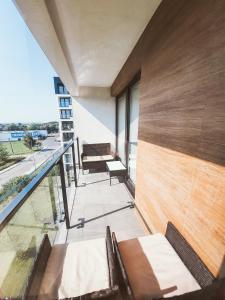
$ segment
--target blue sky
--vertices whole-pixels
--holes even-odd
[[[30,32],[11,0],[0,0],[0,85],[1,89],[0,96],[0,123],[9,122],[37,122],[57,120],[57,107],[56,99],[53,88],[53,76],[57,76],[49,62]]]

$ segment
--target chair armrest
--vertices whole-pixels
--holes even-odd
[[[112,235],[112,239],[114,247],[114,249],[116,257],[120,271],[122,276],[123,282],[125,286],[127,295],[127,299],[132,300],[134,300],[135,299],[130,285],[126,271],[120,254],[118,245],[115,233],[113,231]]]
[[[110,228],[111,227],[107,226],[106,231],[106,247],[108,263],[109,270],[109,274],[110,288],[112,288],[117,285],[118,281],[116,271],[115,259],[113,250],[113,246],[111,234]]]
[[[114,287],[107,289],[99,291],[92,293],[90,298],[93,299],[102,299],[114,296],[116,300],[116,297],[119,293],[119,287],[120,286],[116,285]]]
[[[52,248],[47,234],[45,234],[42,241],[33,264],[30,274],[28,277],[27,284],[24,295],[24,299],[36,299],[38,294],[39,294],[39,289],[41,285],[42,278],[44,274],[45,270]]]

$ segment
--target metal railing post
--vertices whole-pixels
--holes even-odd
[[[65,175],[64,168],[63,159],[62,157],[59,161],[60,173],[61,182],[62,192],[63,202],[64,204],[65,216],[66,226],[68,230],[70,227],[69,213],[68,206],[67,195],[66,190]]]
[[[76,138],[77,144],[77,149],[78,159],[79,169],[81,169],[80,155],[79,141],[79,137]]]
[[[78,185],[77,180],[76,165],[75,152],[74,146],[74,142],[71,147],[72,147],[72,157],[73,161],[74,175],[75,187],[79,186]]]

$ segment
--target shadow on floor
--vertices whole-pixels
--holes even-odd
[[[70,226],[70,229],[75,228],[82,228],[86,225],[85,224],[96,220],[102,218],[106,216],[117,212],[128,208],[134,208],[134,204],[132,201],[127,203],[130,203],[127,205],[112,211],[106,213],[101,215],[97,216],[96,217],[85,220],[85,218],[78,218],[78,219],[80,222],[74,225]]]
[[[94,184],[106,181],[109,181],[109,179],[102,179],[104,180],[100,180],[88,183],[81,183],[83,184],[78,187],[85,187],[85,186]]]

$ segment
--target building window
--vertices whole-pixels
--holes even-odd
[[[68,94],[68,92],[66,88],[63,84],[59,83],[57,86],[58,94]]]
[[[67,163],[71,163],[71,155],[67,153],[66,153],[64,157],[65,157],[65,162]]]
[[[125,149],[126,141],[126,94],[124,94],[119,98],[118,99],[118,112],[117,110],[118,116],[118,121],[117,125],[118,130],[117,135],[117,149],[118,155],[120,158],[123,164],[126,165],[126,147]]]
[[[68,119],[72,117],[73,116],[72,111],[71,109],[62,109],[60,112],[60,118],[63,119]]]
[[[70,130],[74,128],[73,123],[72,121],[65,121],[63,122],[62,123],[62,130]]]
[[[139,112],[139,82],[138,82],[130,88],[129,109],[129,116],[128,118],[129,122],[128,126],[129,126],[128,147],[128,174],[134,185],[136,182],[136,162],[137,150],[138,134]]]
[[[63,133],[63,141],[66,142],[67,142],[73,139],[74,138],[74,134],[72,133]]]
[[[60,96],[59,101],[59,106],[62,107],[69,107],[69,105],[72,105],[72,99],[70,97],[62,98]]]

